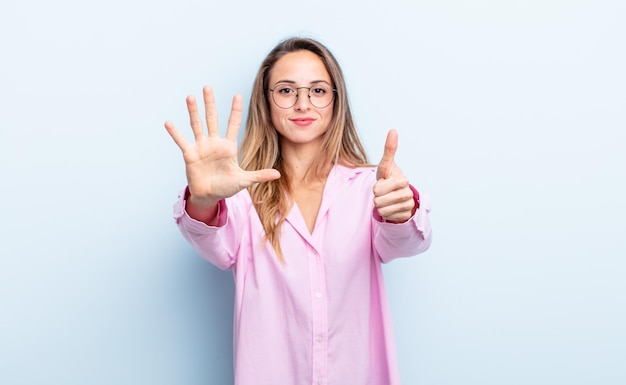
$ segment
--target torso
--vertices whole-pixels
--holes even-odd
[[[325,184],[325,180],[321,180],[319,181],[296,184],[292,186],[292,196],[300,211],[304,219],[310,233],[313,233],[319,210],[321,205],[323,192]]]

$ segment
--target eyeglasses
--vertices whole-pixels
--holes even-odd
[[[292,107],[296,104],[300,89],[304,89],[308,90],[308,96],[312,105],[317,108],[323,108],[328,106],[333,101],[336,90],[326,83],[319,83],[309,87],[294,87],[293,85],[285,84],[279,84],[267,90],[272,94],[273,100],[277,106],[283,109],[287,109]]]

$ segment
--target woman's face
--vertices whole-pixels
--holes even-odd
[[[319,106],[328,99],[323,96],[324,91],[332,93],[333,85],[329,74],[320,58],[315,54],[307,50],[302,50],[284,55],[274,65],[270,73],[269,88],[276,91],[268,91],[271,119],[274,126],[282,138],[282,145],[294,145],[319,144],[324,133],[328,130],[333,114],[333,105],[332,101],[326,106],[316,107],[312,102]],[[277,100],[284,107],[289,105],[288,96],[294,90],[298,95],[294,105],[285,109],[277,105]],[[309,98],[309,86],[311,91],[311,98]]]

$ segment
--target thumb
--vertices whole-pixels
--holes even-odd
[[[377,179],[385,178],[389,177],[394,164],[394,157],[397,150],[398,144],[398,135],[396,130],[390,130],[387,135],[383,155],[377,169]]]
[[[266,182],[280,178],[281,175],[279,171],[275,169],[261,169],[263,170],[251,171],[244,171],[244,175],[242,183],[244,188],[250,187],[254,184],[259,183]]]

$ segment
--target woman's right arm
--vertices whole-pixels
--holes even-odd
[[[228,250],[228,245],[236,245],[232,238],[237,236],[236,231],[222,231],[217,227],[226,224],[227,210],[225,200],[254,184],[273,180],[280,177],[280,173],[274,169],[265,169],[253,171],[247,171],[240,168],[237,153],[237,135],[241,124],[242,100],[240,94],[234,97],[225,137],[219,137],[217,113],[213,92],[210,87],[203,87],[203,95],[205,110],[205,116],[208,132],[204,135],[202,123],[195,98],[191,95],[186,99],[194,141],[189,143],[170,121],[165,122],[165,128],[182,152],[185,164],[188,186],[176,205],[174,216],[183,235],[202,256],[221,268],[229,268],[235,251]]]

